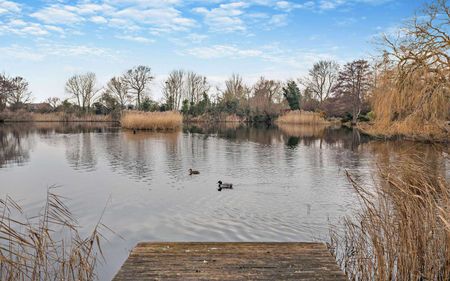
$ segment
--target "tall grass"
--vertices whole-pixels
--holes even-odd
[[[361,208],[352,218],[348,217],[343,222],[343,230],[335,228],[331,231],[331,247],[337,257],[338,261],[351,280],[450,280],[450,186],[445,177],[445,172],[436,175],[436,166],[431,167],[418,156],[414,161],[408,160],[397,161],[395,166],[381,167],[382,180],[371,188],[362,185],[354,180],[352,176],[347,174],[360,200]]]
[[[148,130],[174,130],[178,128],[182,125],[182,115],[178,112],[173,111],[165,112],[148,112],[130,111],[123,114],[120,122],[122,127],[127,129]]]
[[[80,114],[68,113],[61,112],[41,113],[34,113],[22,110],[13,112],[8,111],[0,112],[0,119],[9,122],[110,122],[114,121],[111,115]]]
[[[297,111],[292,111],[288,112],[283,115],[280,116],[276,121],[277,123],[284,124],[306,124],[310,125],[317,124],[329,124],[329,122],[323,118],[320,114],[316,112],[303,111],[295,110]]]
[[[72,114],[68,114],[61,112],[55,112],[53,113],[47,113],[43,114],[39,113],[34,113],[31,115],[32,121],[37,122],[110,122],[114,121],[111,115],[106,115],[86,114],[80,115]]]
[[[77,223],[68,208],[63,202],[64,198],[54,193],[52,188],[48,188],[46,204],[37,216],[27,217],[20,205],[8,197],[0,201],[0,280],[8,281],[27,280],[50,280],[83,281],[96,279],[95,269],[100,257],[102,257],[101,242],[103,238],[101,230],[107,228],[99,222],[94,228],[90,234],[85,237],[81,237]]]

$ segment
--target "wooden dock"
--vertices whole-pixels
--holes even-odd
[[[114,278],[113,281],[146,280],[347,280],[345,274],[340,270],[325,244],[317,243],[211,243],[198,242],[200,243],[139,243],[132,251],[128,258]]]

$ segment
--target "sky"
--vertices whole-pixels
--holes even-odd
[[[99,87],[103,86],[111,77],[119,75],[135,65],[149,65],[155,77],[151,95],[154,100],[161,100],[161,86],[170,71],[177,69],[193,71],[208,77],[212,86],[222,87],[224,80],[233,73],[240,73],[247,83],[252,83],[262,76],[272,79],[294,79],[305,75],[314,62],[323,59],[330,59],[342,64],[351,60],[376,56],[380,52],[377,40],[382,33],[390,34],[397,30],[423,6],[426,1],[406,0],[313,0],[299,1],[253,0],[246,1],[230,0],[86,0],[74,1],[56,0],[24,1],[0,0],[0,71],[15,76],[24,76],[28,81],[36,103],[52,96],[68,98],[64,90],[65,81],[72,75],[90,72],[96,73]]]

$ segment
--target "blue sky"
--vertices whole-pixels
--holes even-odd
[[[221,86],[221,82],[233,72],[241,74],[249,84],[261,76],[283,80],[303,76],[314,62],[320,59],[333,59],[340,63],[359,58],[367,58],[378,53],[374,40],[380,33],[393,33],[423,5],[426,1],[398,0],[324,0],[288,1],[266,0],[235,1],[221,0],[138,0],[22,1],[0,0],[0,70],[12,75],[20,75],[28,79],[36,102],[51,96],[66,98],[64,83],[72,74],[90,71],[97,73],[100,88],[111,76],[118,75],[135,65],[144,64],[151,67],[156,78],[152,87],[152,97],[157,100],[161,98],[160,88],[162,81],[171,70],[178,69],[192,70],[208,77],[213,86]]]

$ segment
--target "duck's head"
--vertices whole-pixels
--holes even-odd
[[[220,181],[219,179],[218,184],[221,185],[222,183],[221,179]]]
[[[192,169],[187,170],[191,173],[192,173]]]

